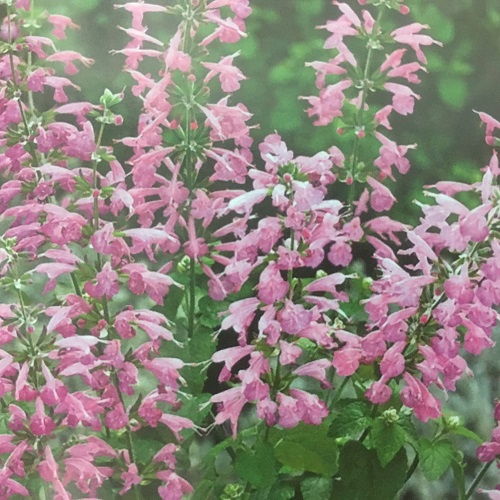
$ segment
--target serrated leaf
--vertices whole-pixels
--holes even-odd
[[[385,467],[394,457],[402,447],[406,440],[406,435],[405,430],[396,423],[386,423],[383,419],[379,418],[372,424],[371,434],[372,442],[376,450],[381,465]]]
[[[305,500],[312,500],[325,499],[330,498],[332,492],[332,488],[333,484],[331,479],[327,478],[319,477],[310,477],[303,480],[300,484],[300,490],[304,499]]]
[[[258,489],[264,489],[270,487],[274,482],[277,475],[277,467],[273,447],[266,443],[257,443],[255,447],[255,451],[250,451],[240,452],[237,456],[235,462],[235,469],[240,477]]]
[[[420,466],[426,478],[430,481],[434,481],[440,478],[449,467],[454,454],[454,448],[450,442],[444,440],[433,443],[426,439],[421,439],[419,449]]]
[[[342,409],[340,413],[335,416],[330,427],[329,435],[333,437],[355,437],[372,424],[373,420],[369,415],[370,415],[371,410],[369,405],[363,402],[355,402],[348,405]]]

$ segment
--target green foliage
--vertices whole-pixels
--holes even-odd
[[[377,418],[374,422],[371,429],[371,434],[372,443],[376,450],[378,458],[382,466],[384,467],[395,457],[406,441],[406,431],[396,422],[387,422],[381,418]]]
[[[248,482],[253,486],[259,489],[265,489],[273,484],[277,474],[278,470],[273,448],[271,445],[259,442],[255,446],[254,450],[247,450],[239,452],[236,458],[235,465],[235,469],[241,478]]]
[[[350,441],[342,449],[340,455],[340,465],[339,469],[341,480],[335,483],[333,492],[335,500],[388,500],[393,498],[404,484],[407,466],[406,450],[401,449],[391,461],[384,468],[378,459],[377,452],[373,450],[369,450],[362,444],[357,441]]]
[[[319,477],[310,477],[303,480],[300,485],[300,490],[304,499],[305,500],[310,500],[325,499],[330,497],[333,488],[332,481],[325,478]]]
[[[341,410],[333,419],[330,429],[329,435],[335,437],[356,437],[366,428],[370,426],[373,420],[370,416],[371,408],[369,404],[363,401],[357,401],[348,404],[344,407]]]
[[[429,481],[433,481],[439,479],[449,467],[453,458],[454,452],[453,446],[449,441],[445,440],[438,441],[434,443],[426,439],[422,439],[419,444],[419,448],[420,466],[425,476]]]
[[[274,446],[276,457],[280,463],[296,471],[306,471],[328,476],[333,475],[337,469],[338,451],[335,439],[327,436],[328,429],[326,425],[316,426],[308,425],[300,423],[296,428],[280,430],[273,429],[271,436],[272,442],[276,444]]]

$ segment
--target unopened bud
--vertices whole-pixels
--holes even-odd
[[[401,5],[400,10],[401,14],[406,15],[410,12],[410,11],[409,7],[405,6],[406,5]]]
[[[425,325],[428,321],[429,319],[428,315],[422,315],[420,319],[420,323]]]
[[[98,198],[100,194],[100,191],[98,189],[94,189],[92,194],[93,198]]]
[[[339,135],[343,135],[344,133],[344,129],[340,127],[338,128],[337,129],[337,134]]]
[[[393,408],[390,408],[382,413],[382,419],[387,423],[394,423],[398,421],[399,420],[399,416],[397,410]]]
[[[292,181],[292,177],[289,173],[285,173],[283,177],[284,181],[288,183]]]
[[[119,126],[123,124],[123,117],[120,115],[115,115],[114,120],[114,124],[117,126]]]
[[[352,185],[353,183],[353,178],[352,176],[348,176],[346,179],[346,184],[348,185]]]
[[[190,124],[190,128],[191,130],[195,130],[198,129],[198,125],[196,121],[192,121]]]
[[[455,415],[456,416],[452,416],[445,418],[445,424],[446,428],[451,429],[455,429],[459,427],[460,425],[460,419],[459,417]]]

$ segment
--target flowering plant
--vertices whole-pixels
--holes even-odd
[[[254,149],[250,111],[235,96],[246,77],[236,65],[238,49],[214,59],[215,44],[236,44],[246,36],[245,19],[252,13],[248,0],[180,0],[168,5],[140,1],[114,5],[131,17],[127,47],[115,49],[132,81],[130,92],[105,89],[98,103],[80,102],[72,76],[94,62],[78,52],[55,47],[76,24],[66,16],[46,13],[35,0],[3,0],[0,67],[0,222],[3,234],[0,240],[0,378],[2,479],[0,498],[158,498],[394,498],[419,468],[430,482],[452,469],[458,499],[470,499],[486,471],[500,456],[498,426],[488,443],[443,409],[443,402],[462,377],[472,375],[465,352],[476,356],[492,346],[500,301],[500,170],[495,150],[479,184],[444,181],[425,187],[428,203],[420,203],[423,216],[415,227],[386,216],[396,201],[389,187],[411,168],[407,153],[417,145],[398,145],[391,137],[393,114],[410,115],[419,96],[414,90],[427,61],[422,47],[438,44],[417,21],[394,29],[411,11],[402,0],[333,1],[338,18],[326,21],[325,60],[305,63],[316,72],[316,90],[304,98],[317,126],[334,130],[331,148],[309,157],[294,154],[275,131]],[[123,125],[119,109],[134,98],[141,105],[136,135],[104,143],[107,129]],[[477,459],[487,464],[467,488],[464,455],[458,450],[456,436],[478,442]],[[169,16],[177,25],[170,39],[149,33],[145,23],[152,16]],[[500,122],[481,111],[488,146],[497,147]],[[365,270],[358,248],[373,262],[372,270]],[[338,134],[348,139],[342,149],[335,144]],[[499,490],[489,490],[490,498],[498,498]]]

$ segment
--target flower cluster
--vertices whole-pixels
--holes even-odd
[[[376,451],[382,470],[408,441],[418,457],[434,443],[416,443],[397,422],[407,406],[422,423],[443,416],[438,391],[453,391],[463,374],[471,374],[463,351],[475,355],[492,346],[500,301],[500,171],[495,150],[478,183],[439,182],[426,188],[421,220],[414,228],[385,215],[397,201],[385,182],[409,171],[408,146],[398,145],[379,129],[391,130],[390,114],[411,115],[417,95],[408,84],[417,84],[427,61],[421,47],[437,44],[418,23],[387,30],[385,16],[410,13],[401,0],[359,0],[360,9],[334,0],[342,15],[323,26],[330,34],[324,45],[333,58],[307,64],[314,68],[319,96],[304,97],[317,126],[331,125],[352,141],[344,152],[336,145],[311,157],[295,155],[275,132],[264,139],[253,162],[250,111],[233,97],[246,77],[235,64],[240,52],[221,53],[219,47],[246,37],[245,20],[250,14],[249,0],[181,0],[168,7],[139,0],[114,6],[132,23],[120,29],[130,38],[125,48],[115,50],[132,81],[131,92],[141,106],[136,133],[116,140],[120,147],[105,144],[107,129],[124,123],[119,111],[126,94],[105,90],[98,104],[79,101],[74,75],[94,61],[72,50],[61,50],[37,28],[51,26],[53,39],[65,40],[67,30],[79,27],[69,18],[35,9],[29,0],[7,1],[0,37],[0,176],[0,288],[0,402],[10,416],[0,439],[2,460],[0,497],[32,496],[30,480],[41,477],[45,495],[58,499],[152,493],[164,499],[179,499],[193,490],[194,475],[181,468],[191,457],[181,442],[194,433],[218,426],[225,448],[235,447],[235,470],[240,474],[263,456],[293,466],[269,444],[274,431],[286,433],[301,424],[330,428],[326,443],[342,447],[340,461],[356,446],[373,457],[362,441],[371,433],[371,447],[377,448],[377,425],[390,428],[395,442]],[[350,380],[361,414],[353,428],[337,435],[336,422],[350,398],[337,404]],[[167,43],[148,32],[147,20],[154,15],[179,21]],[[375,279],[364,279],[354,256],[360,246],[373,252]],[[219,369],[220,393],[204,394],[205,368],[213,362]],[[500,122],[481,112],[488,146],[498,147]],[[250,440],[240,436],[241,414],[255,406],[256,432]],[[491,441],[478,448],[477,458],[490,463],[499,456],[497,428]],[[221,333],[234,335],[231,347],[215,348]],[[317,474],[325,467],[316,463],[299,469]],[[389,96],[390,103],[375,104],[370,95]],[[230,421],[233,436],[226,436],[222,424]],[[342,485],[345,463],[333,481]],[[44,93],[50,93],[55,105],[49,108]],[[418,60],[407,59],[409,47]],[[115,152],[129,151],[124,160]],[[260,483],[251,473],[247,482]],[[148,436],[147,452],[140,444]]]
[[[2,92],[1,215],[5,230],[1,243],[1,284],[9,293],[1,309],[2,393],[11,415],[1,454],[6,454],[2,498],[31,493],[11,477],[23,477],[38,472],[60,498],[70,498],[74,487],[93,498],[107,480],[120,485],[120,496],[137,487],[144,479],[144,465],[136,460],[134,434],[146,427],[164,426],[180,442],[182,429],[195,429],[193,420],[177,413],[189,395],[181,395],[186,382],[180,372],[188,363],[170,353],[180,351],[174,319],[150,308],[151,303],[162,305],[172,286],[183,289],[169,274],[187,254],[193,267],[207,252],[207,244],[195,232],[205,229],[224,206],[224,197],[210,195],[200,187],[210,175],[199,169],[207,157],[215,160],[210,181],[244,175],[250,159],[247,119],[251,116],[243,105],[230,106],[227,98],[209,105],[207,83],[218,74],[224,92],[234,92],[245,77],[232,63],[237,54],[200,65],[206,46],[216,40],[232,43],[245,36],[243,19],[251,13],[247,2],[189,2],[172,9],[140,1],[116,5],[132,14],[132,28],[122,28],[132,38],[125,49],[116,51],[126,56],[125,68],[136,81],[131,92],[143,101],[137,136],[120,140],[134,151],[127,163],[131,165],[131,183],[122,163],[114,157],[112,148],[102,144],[105,128],[124,121],[115,110],[125,96],[106,90],[98,104],[68,100],[69,89],[79,90],[70,77],[94,61],[74,51],[58,50],[51,39],[38,35],[33,26],[49,22],[54,38],[65,39],[67,30],[79,27],[66,17],[31,10],[30,2],[16,2],[3,22]],[[160,481],[159,494],[162,498],[179,498],[193,488],[175,472],[177,444],[170,443],[157,453],[147,473]],[[146,33],[145,18],[149,13],[179,15],[184,19],[166,49],[163,42]],[[140,73],[140,64],[146,57],[159,60],[159,79]],[[54,109],[37,109],[38,95],[53,88]],[[75,428],[73,447],[61,445],[60,433]],[[239,149],[212,148],[212,142],[233,139]],[[103,431],[117,433],[113,448],[99,437]],[[30,285],[43,286],[43,298],[30,293]],[[141,297],[142,308],[131,306],[135,296]],[[195,40],[199,26],[205,28],[203,39]],[[62,62],[66,76],[55,76]],[[163,135],[169,133],[170,146],[165,146]],[[232,18],[221,17],[227,9],[234,14]],[[194,294],[186,299],[194,309]],[[193,323],[185,324],[193,336]]]

